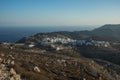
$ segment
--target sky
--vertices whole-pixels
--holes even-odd
[[[71,26],[90,25],[96,25],[113,24],[119,24],[120,22],[120,0],[0,0],[0,26]]]

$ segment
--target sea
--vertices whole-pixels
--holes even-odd
[[[95,28],[96,27],[91,27],[83,26],[85,27],[77,26],[78,27],[74,26],[66,26],[62,27],[56,26],[58,27],[54,26],[54,27],[49,26],[45,26],[33,27],[35,26],[31,27],[32,26],[28,27],[13,27],[9,26],[7,27],[0,27],[0,43],[5,42],[14,42],[12,43],[16,42],[24,37],[28,37],[34,35],[38,33],[45,33],[50,32],[65,31],[72,31],[70,32],[75,31],[91,30]]]

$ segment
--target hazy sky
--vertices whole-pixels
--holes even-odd
[[[120,0],[0,0],[0,26],[70,26],[89,25],[96,25],[113,24],[119,24],[120,22]]]

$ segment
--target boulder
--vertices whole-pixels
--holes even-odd
[[[11,77],[12,79],[10,80],[21,80],[20,77],[20,75],[13,75],[15,76]]]
[[[14,65],[16,63],[13,61],[11,61],[11,65]]]
[[[35,73],[36,72],[40,72],[40,70],[36,65],[34,68]]]
[[[10,72],[11,74],[16,75],[16,71],[12,68],[11,67]]]

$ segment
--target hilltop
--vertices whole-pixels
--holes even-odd
[[[99,28],[97,28],[91,31],[92,35],[92,37],[96,38],[94,37],[98,38],[98,40],[102,40],[115,41],[120,40],[120,36],[119,38],[120,32],[120,24],[116,25],[114,25],[110,24],[112,25],[108,24],[106,25],[105,25]],[[100,39],[100,38],[101,38],[102,39]]]

